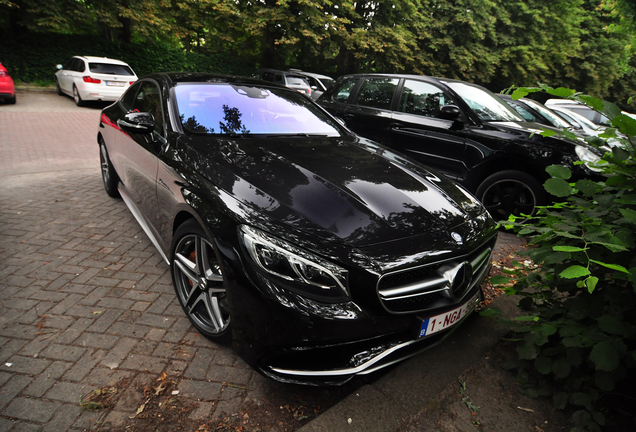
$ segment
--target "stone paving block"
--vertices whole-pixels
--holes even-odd
[[[197,402],[197,408],[194,409],[189,416],[189,419],[197,421],[198,420],[205,420],[209,419],[212,411],[215,407],[215,402]]]
[[[79,304],[89,306],[94,306],[100,300],[105,297],[110,290],[110,287],[95,286],[97,287],[91,291]],[[88,285],[96,286],[92,284]]]
[[[108,414],[108,411],[87,411],[80,412],[76,420],[73,424],[73,428],[82,431],[88,431],[95,430],[101,425]]]
[[[175,318],[167,317],[162,315],[158,315],[150,313],[145,313],[135,322],[138,324],[145,325],[153,327],[166,328],[171,328],[175,321]]]
[[[84,318],[80,318],[75,320],[74,324],[63,332],[56,338],[56,342],[62,344],[70,344],[74,342],[86,329],[94,323],[94,319]]]
[[[96,333],[84,332],[81,336],[74,341],[74,345],[85,347],[94,348],[99,348],[107,350],[113,347],[117,342],[119,338],[115,336],[111,335]]]
[[[11,339],[0,348],[0,363],[3,363],[15,354],[29,342],[27,340],[17,339]]]
[[[67,310],[84,298],[85,297],[78,294],[67,294],[63,296],[63,300],[58,303],[55,307],[50,310],[50,313],[58,315],[64,314]]]
[[[218,400],[221,396],[223,385],[219,383],[183,379],[178,383],[178,388],[182,396],[202,401],[213,401]]]
[[[12,400],[26,387],[33,381],[33,378],[23,375],[15,375],[5,383],[0,389],[0,408],[5,407]]]
[[[166,343],[167,342],[177,343],[183,340],[188,331],[192,328],[192,325],[187,317],[183,316],[179,316],[176,320],[173,326],[168,330],[163,339]]]
[[[51,345],[44,350],[40,355],[41,358],[48,358],[56,360],[62,360],[76,362],[87,352],[87,348],[75,346],[56,344]]]
[[[135,354],[127,357],[119,368],[126,370],[135,370],[144,372],[159,373],[164,370],[168,363],[167,359],[161,359],[145,355]]]
[[[101,350],[96,350],[93,352],[87,351],[81,359],[68,371],[64,374],[63,379],[70,381],[81,381],[105,356],[105,352]]]
[[[15,375],[5,372],[0,372],[0,386],[4,385],[10,378],[14,376]]]
[[[82,382],[89,385],[89,390],[92,390],[96,388],[101,388],[115,386],[122,380],[130,381],[137,372],[118,370],[120,369],[113,369],[97,366],[91,372]]]
[[[15,426],[11,430],[11,432],[38,432],[41,430],[42,426],[38,424],[31,423],[22,421],[13,421],[15,422]]]
[[[52,363],[50,360],[16,355],[8,359],[8,361],[0,364],[0,370],[5,371],[9,371],[13,373],[20,373],[32,375],[38,375]]]
[[[241,368],[220,366],[216,366],[214,367],[210,367],[206,375],[206,379],[216,382],[225,382],[244,386],[248,384],[253,372],[250,370],[246,370]]]
[[[84,395],[90,391],[91,389],[84,384],[67,382],[63,381],[58,381],[45,395],[46,398],[56,401],[78,404],[82,397]]]
[[[37,422],[47,422],[52,419],[56,411],[61,407],[60,403],[46,401],[35,399],[19,398],[15,398],[9,405],[7,408],[2,411],[2,415]]]
[[[214,411],[213,418],[221,418],[224,416],[232,415],[230,414],[237,412],[241,404],[241,398],[236,398],[231,400],[219,401],[217,404]]]
[[[124,337],[144,338],[153,329],[152,327],[116,321],[108,330],[108,333],[115,335],[119,337]]]
[[[171,289],[170,294],[164,294],[160,295],[158,299],[154,300],[152,305],[147,311],[148,313],[157,314],[161,314],[165,310],[175,297],[174,293],[174,289]]]
[[[166,330],[162,329],[151,328],[148,332],[146,336],[147,339],[153,341],[161,341],[163,338],[166,332]]]
[[[67,430],[75,423],[82,412],[82,408],[76,404],[73,405],[65,404],[58,409],[53,419],[46,424],[42,430],[44,432],[58,432]]]
[[[120,310],[114,309],[110,309],[103,312],[92,326],[87,330],[98,333],[102,333],[106,331],[117,319],[123,312]]]
[[[109,351],[109,352],[101,362],[100,364],[111,369],[119,367],[126,357],[133,349],[137,344],[138,340],[130,338],[122,338],[118,340],[114,348]]]
[[[54,362],[42,373],[23,391],[23,395],[34,397],[42,397],[57,381],[66,371],[72,367],[72,363],[58,361]]]
[[[19,354],[24,356],[35,357],[39,356],[40,353],[47,348],[56,341],[56,337],[58,332],[49,330],[49,332],[42,331],[39,333],[45,333],[38,336],[32,341],[30,342],[19,351]]]
[[[134,303],[132,300],[128,300],[119,298],[110,297],[106,297],[99,300],[97,303],[96,307],[106,309],[120,309],[129,310]]]

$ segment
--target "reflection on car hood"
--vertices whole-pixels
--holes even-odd
[[[337,138],[314,138],[300,137],[266,138],[240,137],[236,138],[192,137],[184,147],[187,163],[213,183],[241,202],[282,222],[324,238],[336,239],[354,246],[370,245],[433,231],[448,230],[484,212],[483,207],[471,196],[461,190],[445,178],[441,178],[420,166],[415,165],[385,148],[369,141]]]

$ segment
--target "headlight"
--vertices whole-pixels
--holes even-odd
[[[312,253],[251,227],[243,225],[239,229],[239,234],[256,268],[263,276],[284,288],[301,295],[314,300],[331,303],[343,302],[349,300],[348,283],[348,271],[341,267]]]
[[[580,160],[585,163],[588,169],[595,172],[599,172],[603,170],[595,166],[601,159],[601,156],[584,146],[576,145],[575,151]]]

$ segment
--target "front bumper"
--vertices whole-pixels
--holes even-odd
[[[405,360],[440,344],[467,320],[477,303],[482,299],[481,290],[477,290],[478,296],[468,314],[463,317],[451,327],[427,337],[419,338],[411,332],[383,336],[367,340],[321,347],[305,348],[301,347],[286,349],[274,359],[262,359],[258,366],[258,370],[265,376],[281,382],[310,385],[342,385],[357,375],[366,375]],[[413,327],[417,328],[417,322],[413,322]],[[421,318],[416,320],[421,323]]]

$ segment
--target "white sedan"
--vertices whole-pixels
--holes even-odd
[[[103,57],[73,56],[64,65],[58,64],[55,76],[57,91],[60,96],[66,94],[73,97],[76,104],[81,107],[85,101],[115,101],[123,94],[126,89],[137,80],[137,76],[130,66],[124,62],[117,60]]]

